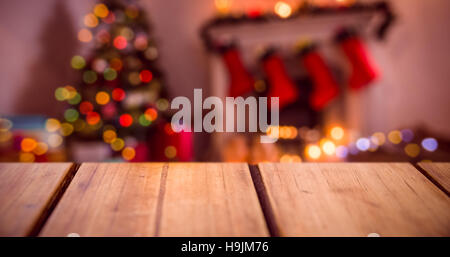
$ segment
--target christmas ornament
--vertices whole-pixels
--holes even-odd
[[[339,45],[342,50],[345,54],[347,58],[351,65],[352,69],[350,77],[348,83],[351,89],[357,90],[366,86],[373,81],[379,76],[378,72],[367,51],[364,44],[358,35],[353,31],[349,29],[344,29],[338,33],[336,38]]]
[[[263,68],[269,82],[270,86],[267,96],[270,97],[279,97],[279,108],[281,109],[286,106],[293,103],[298,99],[299,95],[299,91],[297,87],[288,75],[284,65],[280,57],[272,49],[263,56],[262,61]]]
[[[229,96],[234,97],[245,95],[253,90],[254,82],[253,78],[244,66],[241,59],[240,54],[236,46],[230,45],[222,48],[222,57],[228,71],[230,80],[229,92]]]
[[[301,49],[300,54],[301,62],[307,71],[313,83],[314,87],[310,97],[310,105],[314,110],[319,111],[326,107],[329,102],[335,98],[338,94],[339,88],[328,67],[323,59],[317,50],[317,45],[310,45],[306,46]]]

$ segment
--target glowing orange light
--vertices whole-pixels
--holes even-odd
[[[90,125],[94,125],[100,122],[100,116],[97,112],[91,111],[92,112],[88,112],[86,116],[86,122]]]
[[[34,150],[36,148],[37,144],[36,140],[31,138],[24,138],[21,142],[21,147],[22,151],[26,152],[30,152]]]
[[[333,155],[335,153],[336,149],[336,147],[334,143],[329,140],[325,140],[327,141],[323,142],[322,147],[323,152],[327,155]]]
[[[47,131],[49,132],[53,132],[57,131],[60,127],[60,123],[57,119],[49,118],[48,120],[47,118],[46,124],[45,126]]]
[[[148,70],[144,70],[140,72],[139,77],[142,82],[147,83],[151,81],[153,77],[153,74]]]
[[[107,6],[105,4],[99,3],[101,4],[96,4],[94,8],[94,14],[99,17],[101,18],[105,18],[107,17],[109,12]]]
[[[110,100],[110,96],[108,95],[109,94],[103,91],[101,91],[96,94],[96,101],[99,105],[103,105],[107,104]]]
[[[111,130],[107,130],[103,132],[103,140],[107,143],[112,143],[117,137],[117,135],[115,131]]]
[[[130,147],[125,147],[122,151],[122,157],[126,160],[130,161],[131,160],[135,157],[135,152],[134,148]]]
[[[147,120],[152,121],[156,120],[156,119],[158,115],[157,111],[153,108],[148,108],[145,112],[145,116]]]
[[[86,101],[85,101],[80,104],[79,109],[82,114],[86,114],[92,111],[93,111],[93,106],[90,102]]]
[[[81,29],[78,33],[78,37],[79,41],[84,42],[86,43],[91,41],[93,36],[92,37],[92,33],[87,29]]]
[[[46,143],[40,142],[38,142],[36,147],[33,151],[33,153],[39,156],[45,154],[48,150],[48,145]]]
[[[306,156],[312,159],[318,159],[321,155],[321,151],[319,146],[315,145],[308,145],[305,150]]]
[[[119,119],[119,121],[120,125],[124,127],[128,127],[132,125],[133,121],[133,119],[131,115],[129,114],[122,114]]]
[[[98,25],[98,21],[97,17],[94,14],[90,13],[84,16],[84,24],[88,27],[92,28],[97,26]]]
[[[112,92],[112,94],[111,94],[114,101],[122,101],[125,97],[125,91],[123,89],[119,88],[115,88]]]
[[[275,5],[274,10],[277,15],[282,18],[286,18],[290,16],[292,12],[292,10],[291,6],[287,3],[280,1],[278,1]]]
[[[330,135],[332,139],[337,140],[341,140],[344,136],[344,130],[343,128],[339,126],[337,126],[333,127],[330,131]]]
[[[34,154],[26,152],[24,153],[20,153],[19,156],[19,161],[22,162],[34,162],[35,158]]]
[[[231,0],[215,0],[215,3],[217,11],[222,14],[226,14],[229,13],[231,6]]]
[[[121,36],[117,36],[114,40],[113,43],[114,47],[115,47],[120,50],[126,48],[127,44],[127,41],[125,37]]]

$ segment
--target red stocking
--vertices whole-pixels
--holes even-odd
[[[301,60],[303,64],[311,78],[313,82],[314,88],[310,98],[310,104],[313,109],[317,111],[322,109],[332,100],[338,95],[339,90],[338,86],[325,62],[319,54],[314,46],[310,46],[301,51]]]
[[[284,65],[280,57],[274,53],[270,53],[263,58],[263,69],[266,74],[270,84],[270,87],[267,96],[269,97],[279,97],[279,108],[281,109],[285,106],[295,102],[299,96],[299,92],[297,87],[292,81],[288,75]],[[268,101],[270,104],[270,98]]]
[[[229,96],[234,97],[241,96],[253,90],[254,85],[254,81],[250,74],[246,69],[242,63],[238,49],[234,46],[229,46],[231,47],[226,48],[222,54],[223,59],[228,70],[229,75],[230,79]]]
[[[338,34],[338,41],[341,48],[347,57],[352,67],[352,73],[349,80],[349,84],[350,88],[354,89],[358,89],[362,88],[367,85],[373,81],[379,76],[377,71],[366,50],[364,44],[359,37],[355,34],[348,31],[344,31]]]

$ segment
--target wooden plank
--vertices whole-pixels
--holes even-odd
[[[421,167],[435,182],[439,184],[439,185],[447,194],[448,195],[450,191],[450,163],[428,163],[424,162],[422,163],[418,163],[419,167]]]
[[[81,166],[68,189],[41,232],[40,236],[65,236],[72,232],[84,236],[257,236],[267,236],[268,234],[264,219],[248,168],[246,164],[156,163],[139,163],[107,164],[88,163]]]
[[[55,199],[65,180],[68,178],[72,165],[71,163],[39,163],[34,164],[12,163],[0,163],[0,236],[26,236],[32,233],[36,226],[39,226],[42,219]]]
[[[410,164],[390,163],[369,164],[359,163],[309,163],[307,164],[259,164],[261,178],[265,188],[273,219],[279,235],[284,236],[366,236],[371,233],[376,233],[382,236],[450,236],[450,199]]]

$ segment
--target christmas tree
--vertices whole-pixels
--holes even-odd
[[[105,0],[97,3],[90,13],[86,14],[83,19],[85,27],[78,32],[78,39],[94,48],[88,56],[76,55],[71,59],[71,66],[79,72],[81,78],[77,84],[58,88],[55,92],[55,97],[61,101],[67,101],[70,106],[64,111],[64,120],[60,125],[61,134],[68,136],[69,142],[74,140],[103,141],[111,146],[111,157],[120,156],[125,160],[144,161],[149,160],[149,143],[152,133],[158,133],[159,123],[166,123],[169,104],[163,81],[163,76],[156,63],[158,52],[153,39],[150,35],[150,27],[145,13],[138,7],[134,1],[110,0]],[[51,118],[50,123],[56,121]]]

